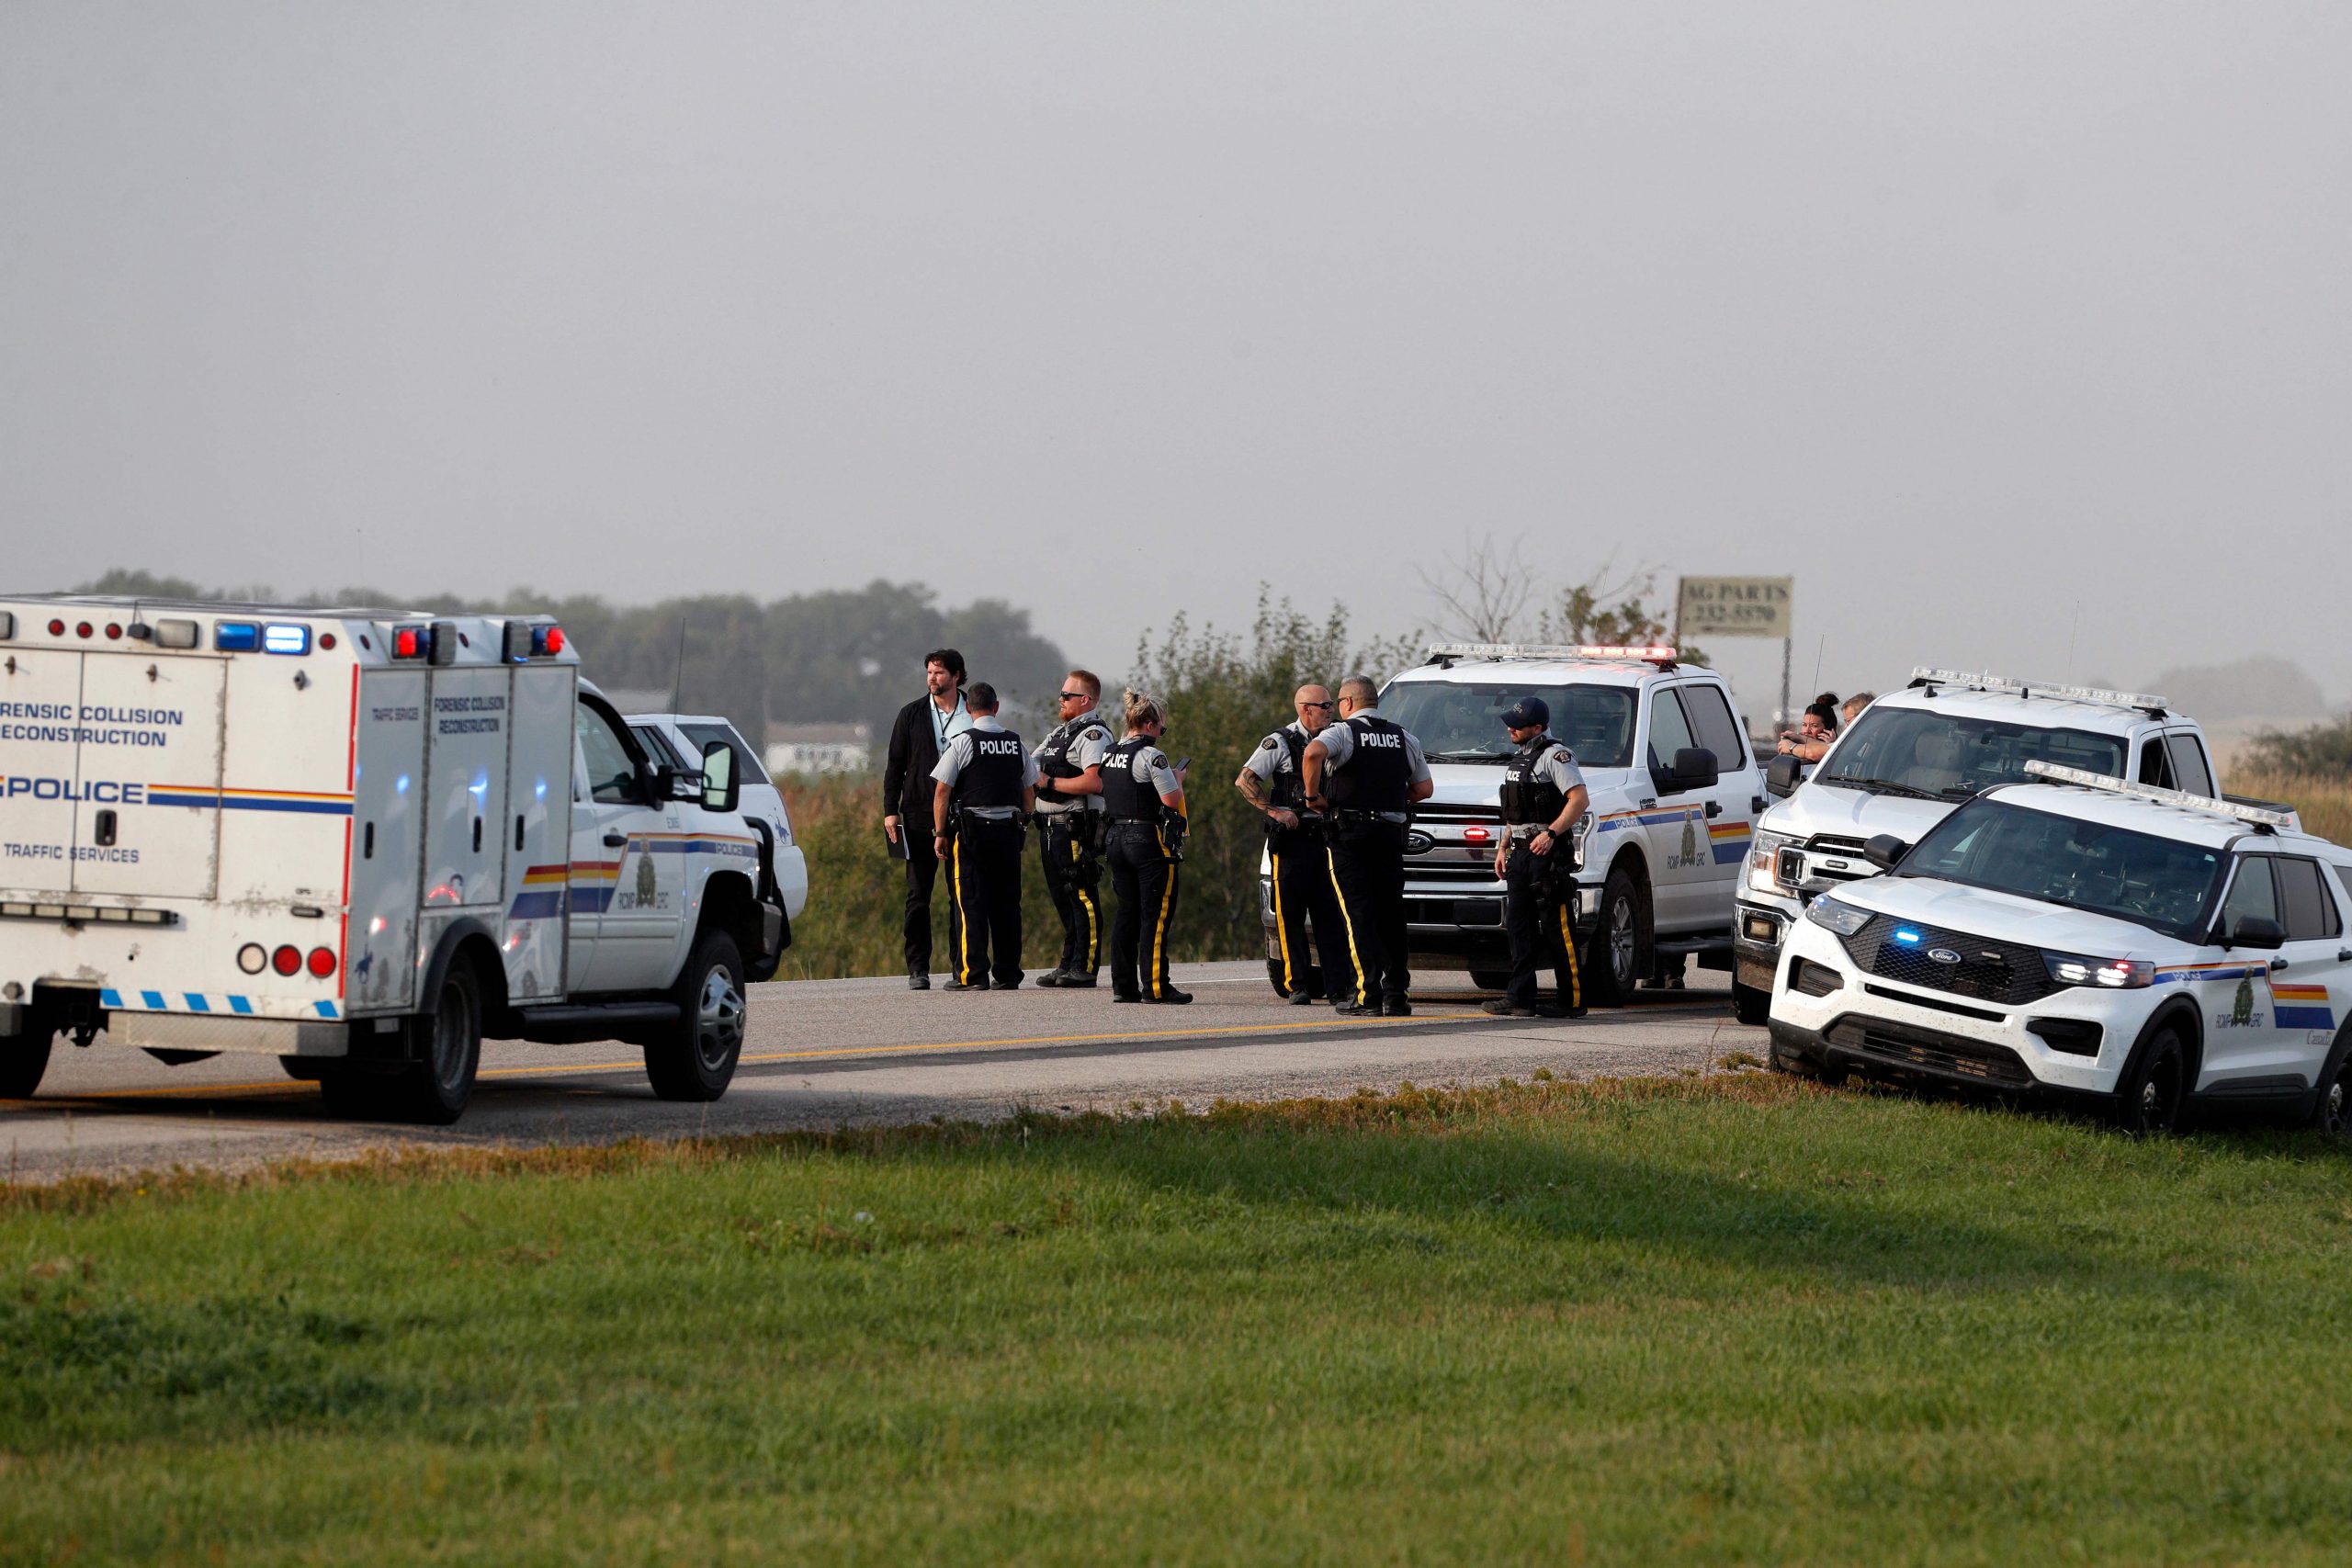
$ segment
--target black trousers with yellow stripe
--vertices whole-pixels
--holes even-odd
[[[1401,825],[1375,822],[1329,826],[1328,859],[1356,983],[1351,999],[1365,1005],[1406,998],[1409,985],[1403,860],[1406,829]]]
[[[957,980],[969,985],[989,977],[1001,984],[1012,984],[1022,976],[1023,928],[1020,892],[1023,826],[1019,819],[993,820],[967,817],[959,823],[946,868],[958,917],[952,923],[952,958]]]
[[[1356,982],[1341,916],[1333,887],[1326,841],[1319,827],[1271,833],[1268,843],[1276,937],[1276,957],[1285,992],[1317,988],[1308,985],[1309,967],[1319,953],[1321,967],[1318,997],[1336,999],[1355,995]],[[1310,920],[1313,950],[1309,946]]]
[[[1166,853],[1149,823],[1125,822],[1112,824],[1106,853],[1117,903],[1111,941],[1111,982],[1114,996],[1157,998],[1172,987],[1169,953],[1179,888],[1179,863]]]
[[[1571,1012],[1584,1007],[1579,972],[1573,946],[1573,870],[1565,860],[1566,845],[1557,846],[1551,856],[1533,855],[1523,840],[1512,843],[1506,863],[1505,919],[1512,964],[1506,998],[1515,1006],[1534,1007],[1541,1002],[1534,975],[1540,967],[1553,970],[1556,1004]]]
[[[1064,931],[1058,969],[1064,974],[1093,976],[1101,964],[1102,926],[1099,862],[1084,841],[1087,826],[1082,811],[1059,815],[1045,814],[1039,837],[1043,874]]]

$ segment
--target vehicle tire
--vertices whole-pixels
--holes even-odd
[[[17,1033],[0,1036],[0,1099],[31,1099],[37,1091],[50,1061],[56,1032],[41,1016],[28,1013],[25,1027]]]
[[[1623,1006],[1632,998],[1641,979],[1652,972],[1649,902],[1639,881],[1622,861],[1611,870],[1603,888],[1598,918],[1585,953],[1581,955],[1586,987],[1591,1005]]]
[[[2318,1078],[2312,1118],[2312,1127],[2330,1141],[2352,1138],[2352,1026],[2348,1026],[2337,1034]]]
[[[729,1084],[740,1058],[747,1019],[742,962],[734,940],[723,931],[707,931],[699,940],[672,994],[681,1010],[680,1019],[646,1043],[643,1053],[648,1075],[656,1094],[664,1100],[704,1102],[718,1100]]]
[[[1300,967],[1297,973],[1302,987],[1311,996],[1319,997],[1323,994],[1319,965],[1308,964]],[[1279,956],[1268,958],[1267,970],[1270,986],[1277,997],[1287,996],[1283,984],[1283,966]]]
[[[1770,996],[1768,991],[1743,984],[1735,978],[1732,984],[1732,994],[1736,1017],[1742,1025],[1761,1026],[1769,1022]]]
[[[479,1067],[483,1012],[479,984],[470,964],[461,957],[452,961],[432,1010],[406,1021],[413,1061],[396,1075],[370,1079],[356,1074],[339,1073],[320,1080],[331,1104],[340,1097],[326,1087],[338,1081],[358,1090],[380,1089],[384,1111],[401,1120],[435,1125],[452,1124],[462,1115],[473,1091]]]
[[[2176,1029],[2165,1025],[2150,1038],[2126,1074],[2116,1094],[2111,1114],[2116,1126],[2137,1136],[2168,1134],[2177,1129],[2188,1096],[2189,1066],[2188,1054]]]

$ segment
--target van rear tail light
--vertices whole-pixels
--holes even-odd
[[[308,969],[313,976],[323,978],[333,976],[337,968],[337,958],[333,951],[322,946],[312,949],[308,957]]]
[[[272,956],[272,966],[279,976],[291,976],[301,971],[304,957],[300,950],[290,943],[277,947]]]
[[[61,637],[65,634],[66,625],[62,620],[58,618],[52,618],[48,625],[48,630],[52,637]]]
[[[85,621],[77,624],[75,629],[77,637],[83,638],[90,638],[94,634],[94,628],[91,623]]]
[[[154,641],[159,648],[176,649],[192,649],[198,647],[199,639],[199,628],[196,621],[174,618],[158,620],[154,625]]]
[[[268,965],[269,956],[266,949],[259,944],[250,942],[241,947],[237,955],[237,962],[241,970],[247,975],[258,975]]]

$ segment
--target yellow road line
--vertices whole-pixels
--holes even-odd
[[[1312,1020],[1235,1026],[982,1039],[958,1042],[868,1045],[786,1052],[745,1053],[739,1059],[741,1064],[920,1053],[946,1053],[1006,1047],[1192,1038],[1376,1025],[1409,1025],[1469,1020],[1481,1015],[1469,1012],[1424,1013],[1403,1019]],[[33,1109],[72,1101],[105,1101],[127,1099],[187,1097],[262,1092],[302,1092],[307,1086],[298,1080],[245,1083],[217,1083],[113,1090],[63,1096],[55,1100],[16,1101],[19,1108]],[[641,1070],[642,1057],[628,1061],[580,1064],[550,1064],[481,1069],[478,1078],[508,1078]],[[1705,1003],[1647,1004],[1642,1010],[1687,1010]]]

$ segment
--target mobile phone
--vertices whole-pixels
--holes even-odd
[[[1191,757],[1187,756],[1176,761],[1171,766],[1171,772],[1181,773],[1187,769],[1191,761]]]

